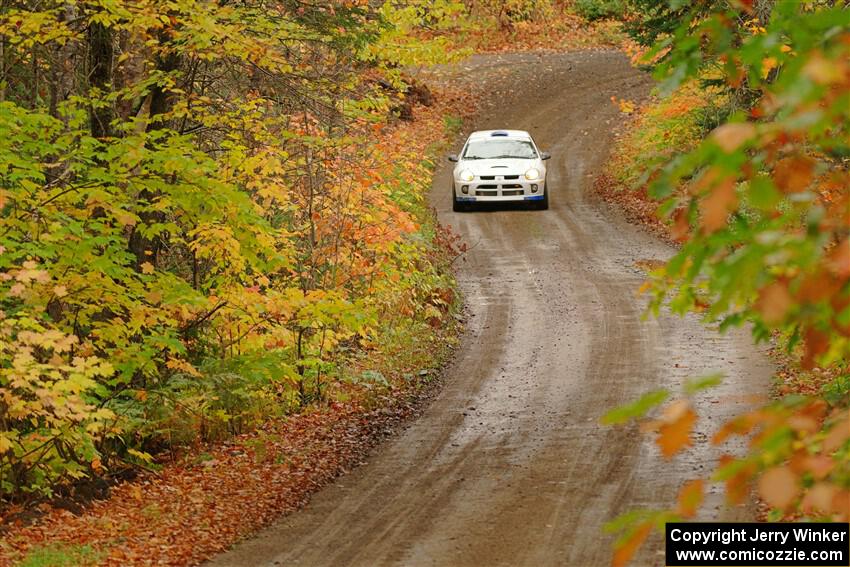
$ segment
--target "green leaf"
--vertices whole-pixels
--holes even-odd
[[[669,391],[661,389],[650,392],[644,395],[634,402],[616,408],[608,412],[602,417],[601,421],[603,425],[611,425],[620,424],[635,418],[643,417],[648,411],[664,402],[670,395]]]

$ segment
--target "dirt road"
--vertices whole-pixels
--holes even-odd
[[[771,366],[743,332],[721,336],[691,317],[642,320],[643,300],[634,293],[644,278],[635,262],[669,257],[672,249],[628,223],[591,195],[592,176],[606,156],[619,116],[610,96],[637,100],[649,91],[649,80],[628,66],[626,59],[613,51],[559,55],[482,56],[438,72],[431,80],[485,83],[493,95],[473,129],[510,127],[531,130],[541,148],[554,154],[549,167],[550,211],[501,210],[452,214],[447,165],[437,171],[432,198],[442,220],[463,234],[471,248],[458,274],[468,304],[469,328],[453,364],[447,369],[446,386],[422,417],[376,452],[371,461],[316,495],[308,507],[214,561],[214,565],[280,565],[599,566],[609,564],[612,536],[601,533],[603,523],[628,509],[668,504],[683,481],[705,472],[713,455],[702,446],[664,463],[653,444],[633,427],[603,428],[597,423],[604,412],[658,386],[677,389],[686,378],[717,369],[727,373],[726,383],[700,400],[715,417],[701,420],[696,437],[705,439],[725,415],[741,410],[746,395],[765,393]],[[659,538],[643,548],[636,565],[663,565]],[[715,501],[704,514],[713,519],[747,517],[748,510],[723,510]]]

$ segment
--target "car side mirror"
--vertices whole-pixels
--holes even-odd
[[[544,160],[548,160],[551,158],[551,154],[548,152],[541,152],[540,159],[546,161]]]
[[[459,160],[458,156],[455,154],[451,154],[447,156],[448,161],[453,162],[458,162]]]

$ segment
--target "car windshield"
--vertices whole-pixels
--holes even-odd
[[[533,159],[537,157],[537,154],[532,143],[528,140],[512,139],[494,139],[490,138],[481,140],[473,140],[468,143],[463,155],[463,159],[491,159],[506,158]]]

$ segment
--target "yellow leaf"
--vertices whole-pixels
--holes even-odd
[[[150,274],[154,272],[154,266],[149,262],[145,262],[141,264],[141,269],[144,274]]]
[[[631,114],[635,112],[636,107],[634,102],[626,100],[620,100],[618,105],[621,112],[625,114]]]
[[[767,57],[762,60],[761,73],[762,78],[767,78],[770,72],[778,66],[778,60],[774,57]]]

